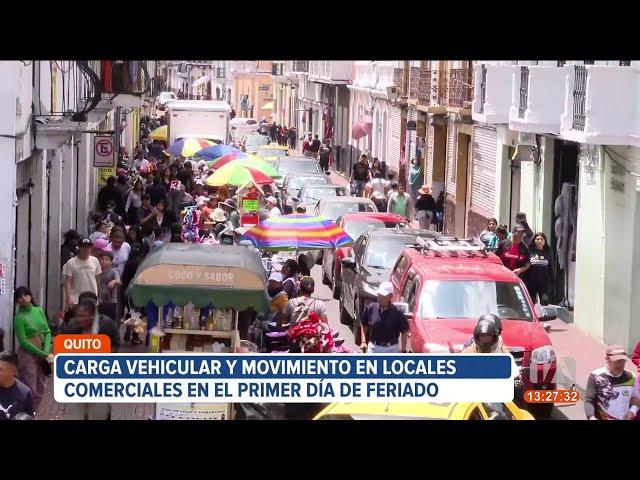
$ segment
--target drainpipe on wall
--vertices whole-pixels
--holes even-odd
[[[400,154],[398,178],[399,183],[407,190],[407,166],[404,160],[404,154],[403,156],[406,134],[406,127],[408,112],[407,106],[409,77],[410,61],[404,61],[403,64],[402,92],[401,97],[397,104],[401,107],[400,138]]]

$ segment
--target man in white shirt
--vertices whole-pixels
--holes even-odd
[[[111,241],[110,245],[112,249],[113,259],[113,266],[118,272],[121,277],[122,277],[125,265],[128,260],[131,250],[130,245],[125,240],[125,236],[121,231],[117,230],[111,234]]]
[[[277,206],[277,201],[274,196],[270,196],[266,198],[267,206],[268,213],[267,218],[278,217],[276,216],[281,216],[281,212],[279,208]]]
[[[99,288],[102,271],[98,259],[91,255],[92,241],[88,238],[83,238],[80,242],[77,255],[68,261],[63,267],[62,272],[64,279],[64,287],[66,306],[69,309],[77,305],[79,295],[84,292],[92,292],[98,296],[100,295]]]

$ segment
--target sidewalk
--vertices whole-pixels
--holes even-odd
[[[123,403],[114,403],[112,407],[111,420],[148,420],[154,413],[154,404],[146,403],[127,404]],[[55,401],[53,390],[53,377],[49,377],[47,383],[45,394],[37,413],[37,420],[65,420],[66,404],[61,404]],[[147,352],[147,348],[144,344],[136,345],[135,346],[127,343],[122,343],[120,348],[119,353],[143,353]]]
[[[602,342],[576,327],[558,318],[550,322],[551,328],[550,336],[555,350],[558,363],[558,369],[562,371],[560,379],[565,387],[570,387],[572,382],[583,396],[589,375],[592,370],[604,366],[607,346]]]

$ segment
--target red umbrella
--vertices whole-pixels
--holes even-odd
[[[352,136],[355,140],[359,140],[359,139],[371,134],[372,130],[372,125],[373,121],[371,115],[365,115],[352,127]]]

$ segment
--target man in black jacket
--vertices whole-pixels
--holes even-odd
[[[115,211],[123,211],[124,209],[123,201],[121,193],[116,185],[116,178],[112,176],[107,179],[107,184],[98,192],[97,199],[97,206],[99,211],[106,211],[109,202],[113,202],[115,206]]]

